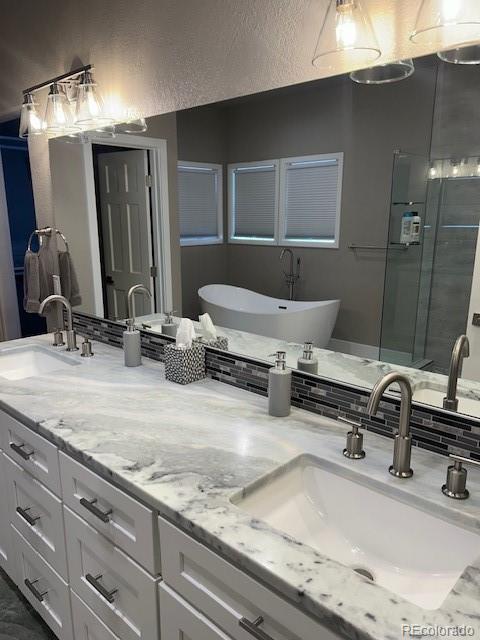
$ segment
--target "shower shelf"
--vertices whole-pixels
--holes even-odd
[[[388,246],[384,246],[362,245],[351,244],[347,247],[352,250],[376,250],[387,251],[388,249],[403,250],[407,250],[409,247],[409,245],[403,244],[398,243],[398,245],[393,243]]]

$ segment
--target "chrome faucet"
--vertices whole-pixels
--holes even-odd
[[[151,294],[148,288],[141,284],[137,284],[130,288],[127,294],[127,308],[128,314],[127,325],[131,328],[133,328],[135,323],[135,316],[134,299],[133,297],[135,293],[142,293],[150,299],[151,299]]]
[[[371,417],[376,414],[383,394],[388,387],[395,382],[399,384],[401,392],[401,400],[399,424],[399,430],[395,437],[394,448],[393,463],[389,468],[389,472],[393,475],[400,478],[407,478],[413,476],[413,471],[410,466],[412,442],[410,432],[410,420],[412,397],[412,388],[408,377],[403,374],[395,372],[390,372],[378,381],[373,388],[367,404],[367,412]]]
[[[62,304],[66,310],[67,314],[67,327],[66,331],[67,341],[67,351],[74,351],[78,350],[76,343],[76,334],[73,328],[72,308],[68,299],[63,296],[58,294],[54,294],[49,296],[43,300],[39,308],[39,314],[43,314],[46,307],[53,302],[57,302]]]
[[[285,256],[288,252],[290,259],[290,265],[288,273],[284,271],[284,276],[289,288],[289,299],[294,301],[294,291],[295,285],[300,276],[300,258],[297,258],[296,269],[294,273],[294,255],[291,249],[287,248],[283,248],[279,258],[281,262]]]
[[[459,410],[458,409],[457,389],[458,379],[460,377],[464,358],[469,357],[470,353],[469,341],[467,335],[459,335],[452,350],[449,372],[447,390],[447,394],[443,401],[443,408],[455,411]]]

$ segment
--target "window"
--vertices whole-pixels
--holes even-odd
[[[234,164],[229,166],[229,236],[230,242],[234,242],[254,244],[276,244],[278,219],[278,161],[272,161]]]
[[[286,158],[277,160],[229,165],[229,241],[247,244],[265,244],[338,248],[343,168],[343,153],[332,154]]]
[[[279,237],[280,245],[291,244],[298,246],[323,246],[338,247],[343,165],[343,154],[308,156],[282,159],[281,163],[280,178],[280,190],[279,226],[280,232]]]
[[[192,162],[179,162],[177,175],[178,183],[178,202],[180,229],[180,242],[181,246],[196,245],[217,244],[223,242],[223,169],[222,165]]]

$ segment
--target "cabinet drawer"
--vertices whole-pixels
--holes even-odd
[[[61,495],[57,447],[49,442],[44,438],[3,412],[0,412],[0,436],[4,452],[43,483],[57,495]]]
[[[198,640],[232,640],[204,616],[196,610],[179,596],[164,583],[161,583],[159,588],[160,608],[162,612],[161,621],[161,640],[168,640],[191,639]]]
[[[40,482],[7,456],[3,455],[3,459],[6,465],[6,471],[8,486],[9,519],[23,536],[64,579],[68,581],[62,504],[60,500]]]
[[[119,640],[118,636],[115,635],[75,593],[71,590],[71,597],[73,624],[74,634],[75,640]]]
[[[17,563],[17,584],[19,588],[30,603],[46,622],[60,640],[73,640],[69,591],[68,586],[57,573],[56,573],[12,525],[15,558]]]
[[[156,527],[156,519],[152,511],[80,464],[64,454],[59,454],[64,503],[86,520],[116,545],[125,551],[153,574],[160,573],[158,536],[153,532]]]
[[[337,640],[337,636],[259,583],[162,518],[159,518],[159,525],[162,560],[162,574],[165,582],[210,619],[229,636],[235,640],[252,640],[255,636],[246,628],[261,617],[262,621],[258,628],[273,640]]]
[[[7,488],[6,458],[0,449],[0,539],[0,567],[16,582],[14,571],[15,564],[12,560],[12,535],[8,513],[9,514],[6,486]]]
[[[157,588],[158,579],[154,579],[150,575],[95,529],[66,507],[64,506],[70,586],[113,632],[124,640],[149,640],[156,639],[158,634]]]

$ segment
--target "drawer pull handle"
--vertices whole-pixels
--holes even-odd
[[[98,507],[95,506],[98,501],[96,498],[90,501],[85,498],[81,498],[79,503],[91,513],[103,522],[107,524],[110,520],[110,516],[114,510],[111,509],[105,512],[101,511]]]
[[[47,595],[48,591],[41,593],[34,585],[40,581],[38,580],[30,581],[29,579],[25,579],[24,582],[25,585],[33,595],[39,602],[43,602],[45,596]]]
[[[264,617],[260,616],[252,622],[244,617],[240,618],[239,622],[239,626],[250,633],[252,636],[258,640],[273,640],[272,637],[258,627],[264,622]]]
[[[32,456],[34,452],[33,450],[29,452],[28,452],[24,450],[25,444],[18,445],[18,444],[12,442],[11,444],[10,442],[10,448],[22,458],[25,460],[29,460],[31,456]]]
[[[30,507],[26,508],[18,507],[17,506],[16,511],[29,525],[33,527],[40,518],[40,516],[35,517],[31,516],[28,512],[29,512],[31,508]]]
[[[109,603],[113,603],[115,599],[114,596],[118,591],[118,589],[114,589],[109,591],[98,581],[102,578],[102,574],[95,577],[88,573],[85,576],[85,578],[90,585]]]

